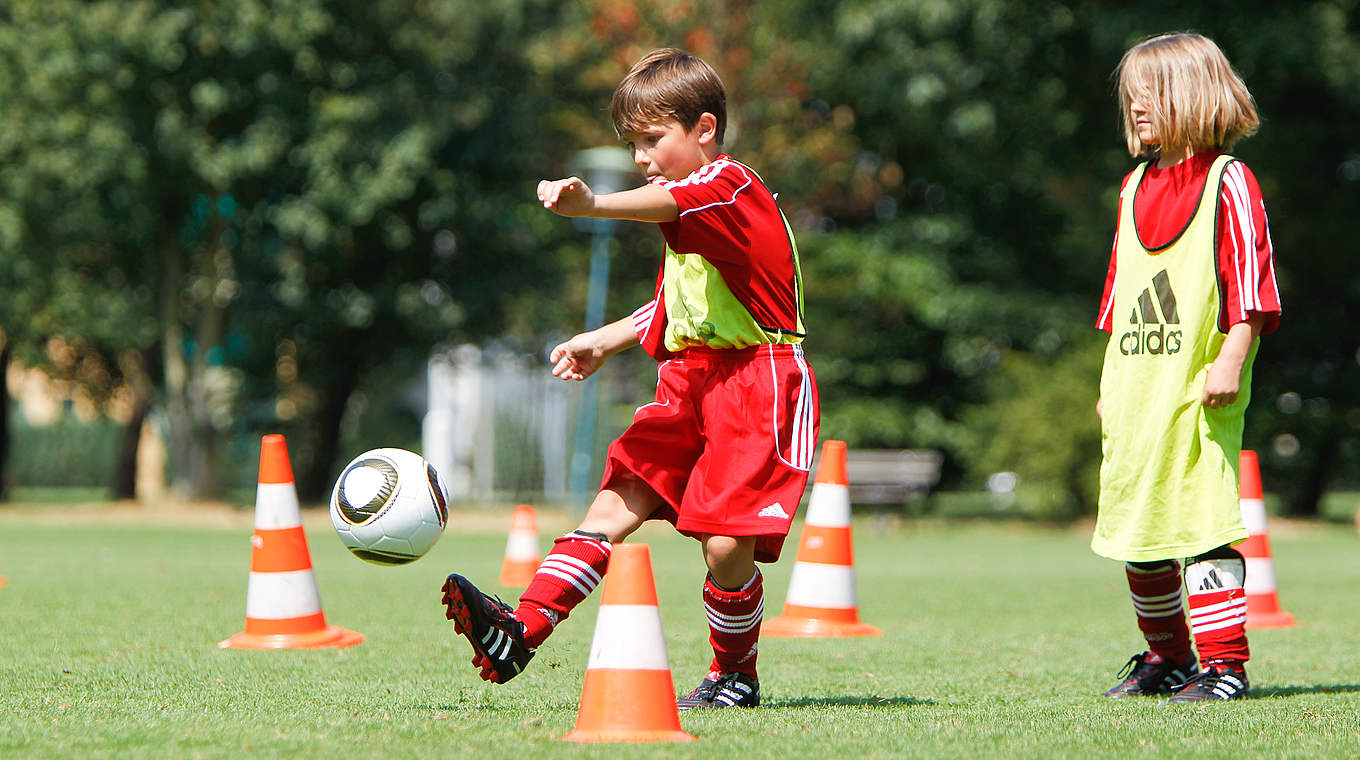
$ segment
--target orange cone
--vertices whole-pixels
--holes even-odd
[[[536,517],[533,507],[528,505],[520,505],[515,508],[513,515],[500,576],[500,583],[505,586],[516,587],[526,587],[533,579],[541,560],[539,552]]]
[[[1276,582],[1267,530],[1267,521],[1256,451],[1244,450],[1240,452],[1239,469],[1240,486],[1239,495],[1241,513],[1249,534],[1248,538],[1236,547],[1245,558],[1246,566],[1245,590],[1247,606],[1246,628],[1275,628],[1293,626],[1294,620],[1292,614],[1281,610],[1277,597]]]
[[[364,638],[362,634],[326,624],[302,525],[293,476],[283,435],[274,434],[263,437],[258,483],[251,567],[247,594],[245,630],[217,644],[221,648],[263,649],[341,647],[359,644]]]
[[[644,544],[621,544],[614,547],[604,580],[601,602],[588,663],[575,730],[561,738],[579,742],[642,742],[687,741],[696,738],[680,729],[675,693],[663,634],[648,547]]]
[[[782,615],[762,622],[761,635],[777,637],[842,637],[883,635],[881,629],[859,622],[857,608],[846,460],[846,445],[843,441],[829,440],[823,444],[821,460],[811,494],[803,532]]]
[[[6,588],[7,584],[7,580],[4,575],[0,575],[0,589]]]

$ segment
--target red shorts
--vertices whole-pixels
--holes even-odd
[[[689,349],[659,365],[656,401],[637,409],[632,424],[608,449],[601,489],[608,488],[614,479],[630,472],[649,485],[663,501],[650,518],[670,520],[685,535],[758,536],[755,558],[763,563],[777,560],[806,486],[813,457],[819,423],[818,391],[813,373],[798,345],[765,345],[741,349]]]

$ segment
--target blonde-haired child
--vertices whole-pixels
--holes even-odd
[[[1098,516],[1091,547],[1100,555],[1124,561],[1134,608],[1148,650],[1131,658],[1107,697],[1170,693],[1172,702],[1237,699],[1249,695],[1243,557],[1231,545],[1247,537],[1238,502],[1238,462],[1258,336],[1276,330],[1281,309],[1266,214],[1258,182],[1243,162],[1223,152],[1260,123],[1251,94],[1216,44],[1200,34],[1178,33],[1152,37],[1127,50],[1116,72],[1123,131],[1130,154],[1145,159],[1125,177],[1119,200],[1116,233],[1097,326],[1110,334],[1100,385],[1103,455]],[[1183,610],[1181,559],[1189,614]]]

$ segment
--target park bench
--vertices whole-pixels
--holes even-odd
[[[940,451],[928,449],[848,449],[846,464],[849,496],[851,504],[889,506],[906,504],[910,500],[927,496],[940,480],[943,456]]]

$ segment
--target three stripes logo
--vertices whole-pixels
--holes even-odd
[[[1152,278],[1152,288],[1145,288],[1138,299],[1137,307],[1131,311],[1129,324],[1134,325],[1133,329],[1121,335],[1119,343],[1121,355],[1169,355],[1178,353],[1182,345],[1182,331],[1178,329],[1167,330],[1168,325],[1180,325],[1175,296],[1167,272],[1164,268]]]

